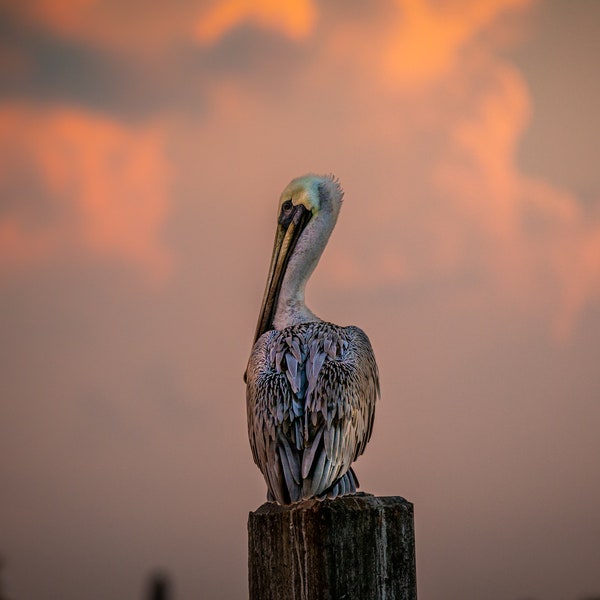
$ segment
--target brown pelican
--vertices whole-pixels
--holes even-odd
[[[321,320],[304,304],[305,285],[318,262],[336,222],[342,202],[343,192],[337,180],[330,176],[307,175],[293,180],[282,193],[279,204],[278,222],[272,258],[253,346],[246,371],[248,430],[254,460],[263,474],[268,488],[268,499],[287,504],[314,497],[322,498],[354,493],[358,485],[351,463],[362,453],[371,436],[376,398],[379,394],[378,370],[369,340],[363,331],[354,326],[342,327]]]

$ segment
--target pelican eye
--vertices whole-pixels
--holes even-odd
[[[281,210],[279,215],[278,222],[286,228],[295,220],[297,225],[299,220],[304,213],[303,208],[305,207],[301,204],[295,205],[292,201],[292,199],[289,199],[281,203]]]

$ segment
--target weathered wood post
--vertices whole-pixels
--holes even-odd
[[[249,600],[417,600],[413,504],[400,497],[377,497],[363,493],[330,500],[310,500],[288,506],[266,503],[249,515],[248,526],[249,542]]]

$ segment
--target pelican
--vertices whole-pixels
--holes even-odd
[[[292,180],[280,196],[275,242],[265,291],[246,373],[248,432],[254,460],[264,477],[268,488],[267,499],[282,504],[289,504],[311,498],[331,498],[356,492],[358,481],[351,465],[363,452],[372,432],[376,400],[379,396],[378,370],[369,339],[362,330],[354,326],[343,327],[321,320],[304,304],[305,285],[318,262],[334,227],[342,204],[343,193],[337,178],[310,174]]]

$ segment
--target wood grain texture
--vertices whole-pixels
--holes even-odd
[[[310,500],[288,506],[266,503],[249,515],[248,523],[250,600],[417,600],[413,505],[401,497],[376,497],[364,493],[328,500]]]

